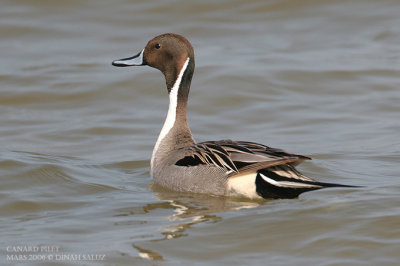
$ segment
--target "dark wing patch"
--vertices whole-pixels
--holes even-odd
[[[196,156],[185,156],[185,157],[179,160],[175,163],[175,165],[180,166],[195,166],[204,164],[205,163]]]

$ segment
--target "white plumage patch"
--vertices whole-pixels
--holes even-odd
[[[298,176],[298,175],[291,171],[287,170],[273,170],[274,173],[280,176],[286,177],[289,178],[297,178]]]
[[[151,161],[151,169],[153,169],[153,163],[155,155],[161,142],[171,129],[173,126],[175,122],[176,118],[176,111],[178,99],[178,92],[182,79],[184,73],[188,65],[190,58],[188,57],[179,73],[178,77],[176,81],[169,94],[169,107],[168,111],[167,116],[162,129],[158,138],[155,146],[153,150]]]
[[[270,169],[272,172],[282,177],[285,177],[290,179],[294,179],[297,180],[293,182],[295,182],[298,180],[306,181],[310,181],[313,182],[314,180],[303,175],[299,172],[292,166],[288,165],[281,165],[278,167],[274,167]]]
[[[261,173],[260,174],[260,175],[264,181],[265,181],[271,184],[272,185],[279,187],[294,188],[318,188],[322,186],[316,185],[303,183],[299,182],[285,181],[277,181],[270,178]]]
[[[258,198],[258,199],[262,198],[257,194],[255,181],[257,174],[255,171],[254,173],[252,173],[240,175],[229,177],[227,185],[228,190],[228,195],[233,196],[243,196],[254,199]]]

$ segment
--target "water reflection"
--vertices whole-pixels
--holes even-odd
[[[154,193],[155,197],[162,202],[146,204],[143,208],[143,212],[147,214],[158,209],[165,209],[172,210],[173,214],[165,218],[171,223],[158,229],[163,236],[162,238],[150,240],[152,242],[158,242],[188,236],[187,231],[193,226],[202,223],[217,223],[223,219],[219,214],[229,211],[250,208],[254,208],[266,202],[264,201],[251,201],[244,198],[236,198],[198,194],[186,193],[180,193],[167,190],[152,183],[151,189]],[[139,251],[139,257],[152,260],[164,260],[161,255],[149,249],[143,248],[136,244],[132,246]]]
[[[135,244],[131,245],[140,252],[138,254],[141,258],[151,260],[163,261],[164,260],[163,256],[162,256],[156,252],[155,252],[151,250],[142,248],[139,246]]]
[[[253,208],[259,206],[266,201],[263,200],[259,201],[252,201],[245,198],[239,198],[209,195],[205,194],[185,193],[171,191],[151,183],[151,190],[153,191],[156,198],[164,202],[164,206],[168,206],[169,209],[173,209],[174,214],[168,217],[168,221],[179,221],[186,225],[191,225],[203,222],[216,222],[221,219],[215,213],[221,213],[232,210],[237,210],[247,208]],[[151,206],[148,206],[144,208],[147,209]]]

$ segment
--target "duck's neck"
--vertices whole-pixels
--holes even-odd
[[[194,68],[194,62],[191,62],[190,58],[188,57],[179,71],[174,83],[167,79],[166,81],[169,94],[169,107],[166,119],[153,151],[151,162],[151,169],[154,169],[155,164],[160,160],[167,157],[170,152],[189,146],[195,143],[189,128],[186,115],[188,96]]]

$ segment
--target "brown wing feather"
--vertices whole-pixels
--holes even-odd
[[[233,172],[228,175],[228,177],[245,174],[248,173],[257,171],[263,169],[285,164],[296,162],[299,159],[295,157],[290,157],[282,159],[277,159],[270,161],[262,162],[258,163],[250,164],[239,169],[239,172]]]
[[[238,160],[242,160],[243,161],[247,159],[251,161],[251,157],[256,162],[262,161],[261,158],[264,157],[266,161],[273,159],[289,157],[296,157],[298,158],[297,162],[299,163],[304,160],[308,160],[312,159],[306,156],[288,153],[280,149],[273,148],[260,144],[252,142],[242,141],[223,140],[219,141],[213,141],[203,142],[202,144],[208,145],[209,143],[215,145],[222,147],[229,153],[231,157],[237,156]]]
[[[296,165],[304,160],[311,158],[305,156],[287,153],[284,151],[279,149],[275,149],[261,144],[243,141],[222,140],[220,141],[210,141],[199,143],[188,148],[184,153],[184,157],[176,162],[177,165],[188,166],[201,165],[201,164],[223,168],[230,172],[228,176],[232,176],[241,173],[258,170],[275,166],[287,164]]]

